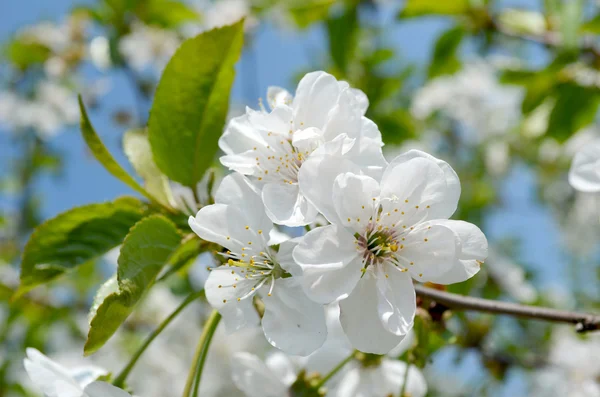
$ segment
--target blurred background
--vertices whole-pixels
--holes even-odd
[[[415,147],[449,161],[463,182],[460,208],[455,217],[479,224],[490,240],[491,254],[481,272],[468,282],[448,287],[451,292],[595,313],[600,307],[599,258],[600,216],[598,195],[575,192],[566,180],[573,153],[600,136],[596,123],[600,96],[600,2],[577,0],[409,0],[403,1],[379,0],[215,0],[26,0],[3,2],[0,13],[0,397],[37,395],[22,373],[24,347],[33,346],[65,362],[79,362],[87,328],[87,312],[99,285],[115,271],[115,254],[97,260],[9,305],[7,300],[18,285],[18,268],[21,250],[36,225],[72,207],[109,200],[133,192],[111,176],[91,157],[79,133],[78,92],[83,96],[98,133],[117,160],[131,171],[121,144],[124,131],[146,125],[154,88],[167,61],[184,38],[245,17],[246,39],[233,90],[230,116],[240,115],[245,106],[257,108],[269,85],[279,85],[293,92],[298,80],[308,71],[325,70],[363,90],[371,101],[367,116],[379,124],[388,158]],[[431,396],[600,396],[600,337],[579,337],[568,327],[495,316],[455,313],[450,319],[432,307],[429,342],[412,354],[424,364]],[[199,303],[161,342],[153,345],[132,379],[137,394],[146,397],[178,394],[189,364],[188,353],[198,334],[185,324],[201,323],[207,310]],[[111,342],[90,360],[117,371],[127,360],[126,350],[176,307],[181,294],[202,284],[204,264],[196,263],[165,288],[154,288],[142,306]],[[213,354],[214,382],[206,383],[202,396],[235,396],[230,382],[216,380],[227,374],[229,349],[264,348],[250,341],[235,340]]]

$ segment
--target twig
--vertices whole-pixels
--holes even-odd
[[[428,298],[448,307],[452,309],[470,310],[507,315],[554,322],[568,323],[576,325],[576,331],[581,333],[600,329],[600,316],[591,314],[566,311],[542,307],[523,305],[514,303],[497,301],[473,297],[459,295],[438,290],[419,285],[415,285],[416,294],[421,297]]]

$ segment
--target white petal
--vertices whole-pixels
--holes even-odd
[[[248,397],[280,397],[286,394],[287,388],[258,357],[248,353],[240,352],[233,355],[231,363],[232,369],[232,378],[236,386]]]
[[[231,206],[223,204],[214,204],[201,208],[198,212],[195,217],[189,217],[188,223],[192,230],[202,239],[216,243],[234,252],[241,252],[241,248],[245,246],[246,240],[251,237],[250,230],[246,230],[244,219],[244,214],[239,210]]]
[[[396,335],[403,336],[407,335],[414,325],[414,318],[416,310],[416,297],[411,278],[407,272],[400,272],[394,265],[386,264],[377,268],[377,282],[379,303],[378,308],[380,319],[385,329]]]
[[[298,277],[302,276],[302,269],[295,261],[293,257],[293,251],[299,242],[301,238],[295,238],[280,243],[279,250],[277,254],[277,259],[282,268],[290,273],[294,276]]]
[[[262,196],[266,213],[273,222],[282,225],[293,227],[306,225],[312,223],[315,219],[318,213],[316,208],[300,193],[298,185],[285,183],[268,183],[263,187]]]
[[[445,272],[438,275],[432,275],[428,276],[428,281],[440,284],[451,284],[464,281],[475,275],[480,269],[481,265],[487,257],[488,253],[488,245],[486,237],[478,227],[468,222],[451,220],[430,221],[430,225],[437,224],[443,226],[452,230],[455,234],[457,247],[456,258],[452,267]]]
[[[332,195],[334,207],[343,225],[359,233],[363,233],[375,211],[376,200],[379,198],[380,190],[378,182],[372,178],[367,176],[361,176],[351,173],[345,173],[339,175],[334,182]]]
[[[293,146],[297,148],[301,153],[311,153],[325,142],[322,132],[319,129],[312,127],[296,131],[295,131],[292,138],[292,142]]]
[[[361,276],[362,261],[354,245],[354,237],[342,227],[334,225],[315,228],[303,237],[293,252],[293,258],[302,269],[303,274],[302,283],[307,296],[314,301],[325,304],[345,297],[352,291]]]
[[[219,146],[222,151],[228,155],[235,154],[239,154],[250,150],[256,146],[266,146],[266,144],[260,133],[252,125],[249,120],[249,115],[246,114],[241,116],[231,119],[225,131],[219,140]]]
[[[418,224],[409,232],[403,235],[405,239],[402,243],[402,247],[397,251],[397,257],[402,266],[406,267],[412,276],[416,280],[424,282],[448,272],[453,266],[459,252],[458,251],[456,235],[448,226],[431,221]]]
[[[279,105],[291,105],[293,99],[291,94],[286,90],[280,87],[274,86],[269,86],[267,90],[267,99],[269,107],[272,109]]]
[[[357,104],[357,107],[363,116],[366,112],[368,108],[369,104],[369,101],[367,96],[362,90],[355,88],[350,88],[348,89],[354,96],[355,100]]]
[[[332,223],[342,223],[334,208],[332,198],[334,180],[339,174],[347,172],[368,175],[379,181],[385,161],[381,152],[381,148],[375,141],[365,138],[354,140],[340,134],[336,139],[321,146],[304,162],[298,173],[299,186],[302,194]]]
[[[386,384],[389,393],[393,393],[400,390],[405,379],[406,379],[407,384],[405,388],[406,395],[413,397],[424,397],[427,393],[427,385],[424,377],[417,367],[413,366],[408,367],[408,375],[406,375],[407,368],[407,364],[401,361],[384,359],[381,364],[380,370],[383,376],[384,381],[382,383]]]
[[[105,369],[92,365],[87,366],[77,367],[70,371],[71,377],[82,387],[86,386],[97,379],[99,377],[107,374],[108,373]]]
[[[583,192],[600,192],[600,141],[594,141],[575,154],[569,174],[569,183],[576,189]]]
[[[205,285],[206,298],[211,306],[220,312],[223,317],[228,332],[233,332],[249,325],[253,325],[258,323],[258,316],[252,304],[252,300],[254,283],[245,279],[239,268],[224,265],[212,270],[210,273]]]
[[[278,105],[269,113],[258,111],[249,110],[248,112],[249,120],[253,128],[259,130],[264,139],[268,134],[269,132],[277,134],[282,134],[287,137],[292,126],[290,122],[293,116],[291,107],[284,105]]]
[[[340,319],[343,329],[354,348],[367,353],[382,354],[386,354],[393,348],[400,343],[404,336],[398,336],[385,329],[380,319],[378,312],[379,299],[378,298],[378,289],[375,278],[368,270],[364,277],[360,279],[353,291],[348,297],[340,302]]]
[[[337,101],[340,90],[337,80],[331,75],[321,71],[306,74],[299,83],[293,103],[294,115],[294,129],[299,129],[311,127],[323,128],[327,119],[328,114]]]
[[[289,386],[294,383],[297,377],[298,369],[295,364],[287,355],[279,351],[275,351],[267,356],[265,360],[266,365],[280,381]]]
[[[460,184],[457,176],[448,164],[425,153],[415,150],[411,150],[393,160],[384,172],[381,183],[382,197],[397,199],[406,213],[405,222],[410,225],[424,220],[446,218],[452,215],[456,209],[460,193]],[[407,204],[404,200],[409,200]],[[415,206],[419,206],[418,211]]]
[[[260,172],[257,166],[256,167],[255,152],[251,149],[244,152],[237,154],[233,154],[227,155],[220,157],[220,161],[222,165],[230,170],[238,172],[244,175],[255,175]]]
[[[244,214],[245,222],[248,225],[255,231],[262,230],[263,235],[268,234],[272,227],[272,222],[266,214],[263,205],[260,191],[245,177],[237,173],[233,173],[225,177],[219,186],[215,195],[216,202],[233,206],[238,209]]]
[[[366,397],[358,394],[358,390],[361,385],[361,368],[357,366],[353,368],[347,369],[343,376],[340,380],[338,386],[334,388],[331,392],[333,397]]]
[[[358,138],[360,134],[362,125],[361,121],[363,114],[362,110],[360,109],[353,92],[347,89],[341,92],[337,103],[329,113],[326,123],[323,129],[323,135],[326,141],[330,141],[339,135],[343,133],[347,135],[351,138]]]
[[[276,228],[274,227],[269,234],[269,239],[267,245],[269,246],[282,244],[282,243],[291,239],[291,236],[284,232],[280,231]]]
[[[288,354],[306,356],[314,351],[322,345],[326,338],[327,334],[326,320],[323,306],[308,299],[304,293],[298,281],[293,278],[276,280],[271,296],[263,296],[265,311],[262,321],[262,326],[266,337],[270,344],[282,350]]]
[[[61,381],[81,390],[79,386],[71,376],[66,368],[51,360],[36,349],[31,348],[27,348],[26,352],[27,357],[24,361],[24,366],[27,373],[34,384],[41,389],[43,393],[49,397],[60,397],[57,393],[57,381]]]
[[[123,390],[112,385],[108,383],[104,382],[97,381],[92,383],[85,387],[84,391],[88,397],[131,397],[131,395]]]
[[[362,126],[361,127],[361,137],[372,139],[374,141],[380,146],[384,146],[382,139],[381,133],[379,130],[377,125],[371,120],[365,117],[363,117],[361,121]]]

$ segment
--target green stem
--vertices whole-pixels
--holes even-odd
[[[126,379],[140,357],[152,342],[171,322],[184,308],[203,294],[203,291],[199,291],[191,294],[181,303],[179,307],[164,320],[148,337],[135,353],[128,363],[114,380],[112,384],[118,387],[123,387]]]
[[[355,355],[355,352],[352,352],[351,354],[342,361],[334,368],[324,377],[314,386],[314,389],[318,390],[320,388],[328,381],[334,376],[349,362],[354,359]]]
[[[194,396],[196,396],[199,389],[203,368],[211,341],[221,318],[221,316],[215,309],[211,314],[206,323],[203,330],[194,355],[192,367],[190,369],[182,397],[189,397],[193,386],[194,388]]]
[[[408,376],[411,365],[408,361],[406,364],[406,369],[403,379],[404,377],[403,382],[401,388],[399,397],[404,397],[406,392],[407,384],[408,380]]]

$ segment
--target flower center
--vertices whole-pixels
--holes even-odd
[[[258,170],[257,177],[259,181],[272,182],[282,182],[292,184],[298,183],[298,172],[305,158],[310,154],[308,151],[302,152],[292,145],[291,139],[287,137],[282,137],[278,134],[270,132],[271,136],[276,138],[269,142],[270,144],[262,148],[255,147],[256,155],[255,159]]]
[[[394,262],[395,254],[401,245],[398,241],[397,232],[393,229],[376,227],[370,222],[364,234],[355,233],[355,237],[357,247],[362,254],[363,260],[365,264],[365,270],[368,266],[380,264],[386,262]]]

